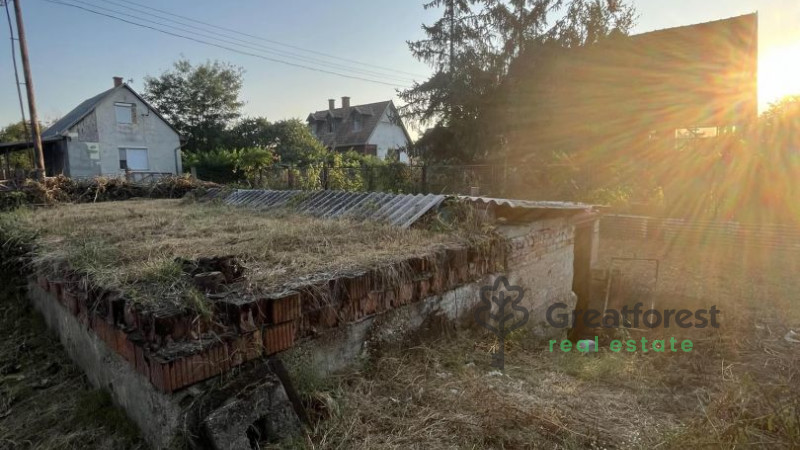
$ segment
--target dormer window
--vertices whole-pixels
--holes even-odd
[[[362,128],[362,119],[360,114],[357,113],[353,115],[353,131],[356,132],[361,130]]]
[[[334,122],[333,118],[329,118],[328,121],[328,132],[333,133],[335,130],[335,120]]]

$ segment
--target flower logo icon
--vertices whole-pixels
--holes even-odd
[[[505,338],[511,332],[525,325],[529,318],[529,311],[520,304],[525,292],[520,286],[510,285],[506,276],[499,276],[492,285],[483,286],[480,290],[480,305],[475,309],[474,316],[475,320],[478,324],[487,329],[497,336],[500,342],[499,349],[492,355],[492,366],[501,370],[504,369]]]

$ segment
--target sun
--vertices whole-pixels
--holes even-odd
[[[762,51],[759,57],[758,88],[759,104],[762,110],[770,103],[790,94],[800,94],[800,41],[788,45],[770,48]]]

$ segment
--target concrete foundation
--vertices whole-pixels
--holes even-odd
[[[114,400],[140,428],[142,435],[154,449],[166,448],[181,440],[189,441],[190,445],[200,444],[219,450],[250,450],[247,432],[251,425],[265,417],[271,418],[263,429],[272,435],[260,437],[266,440],[279,439],[299,431],[300,424],[282,384],[269,368],[265,360],[244,366],[228,376],[206,382],[173,394],[161,393],[129,363],[104,343],[99,337],[83,324],[50,294],[39,287],[37,283],[30,281],[28,285],[28,296],[33,305],[43,316],[50,329],[56,332],[69,356],[82,368],[93,385],[109,392]],[[206,436],[195,436],[202,422],[205,426]]]

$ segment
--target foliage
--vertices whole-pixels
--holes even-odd
[[[262,117],[242,119],[226,132],[228,148],[245,148],[249,147],[270,148],[278,155],[282,164],[289,165],[305,165],[321,160],[326,152],[325,148],[311,133],[306,124],[298,119],[290,119],[271,123]]]
[[[187,60],[183,59],[174,63],[173,68],[156,77],[148,76],[145,80],[144,98],[158,109],[187,141],[186,148],[189,152],[204,151],[220,147],[224,141],[224,132],[229,123],[239,117],[243,103],[239,98],[242,85],[243,69],[239,67],[217,61],[194,65]]]
[[[622,1],[578,0],[434,0],[424,4],[425,9],[444,7],[443,16],[431,25],[422,25],[427,38],[408,43],[413,56],[431,66],[435,71],[429,79],[415,84],[398,95],[407,103],[402,110],[405,115],[424,125],[434,123],[440,130],[428,141],[429,147],[424,157],[429,161],[455,160],[463,162],[478,162],[503,151],[502,129],[493,116],[493,110],[499,107],[498,98],[512,64],[523,55],[527,58],[539,51],[560,50],[591,44],[609,35],[627,33],[634,23],[635,15],[633,8]],[[445,127],[450,133],[440,132]],[[441,142],[447,136],[449,143]],[[552,17],[561,17],[553,22]]]
[[[264,117],[256,117],[252,118],[244,118],[240,120],[228,129],[225,134],[225,144],[226,148],[268,147],[273,144],[271,125],[269,121]]]
[[[272,128],[272,137],[275,148],[275,152],[280,156],[281,163],[293,165],[303,165],[318,161],[327,153],[326,149],[316,137],[311,133],[307,125],[298,119],[291,119],[273,123]]]
[[[0,142],[11,142],[30,141],[31,138],[28,132],[28,125],[20,121],[8,125],[0,130]],[[32,159],[32,150],[18,151],[10,152],[8,162],[11,168],[33,169],[34,165]]]
[[[0,192],[0,211],[5,211],[14,210],[19,208],[23,206],[26,202],[26,196],[24,192],[18,191],[9,191],[7,192]]]
[[[208,151],[192,153],[185,156],[183,161],[184,167],[190,167],[195,168],[198,178],[215,182],[226,183],[237,181],[241,178],[236,178],[236,156],[233,150],[216,149]]]
[[[255,178],[276,162],[277,158],[272,149],[251,147],[239,149],[220,149],[187,155],[185,165],[196,168],[198,177],[202,179],[223,183],[240,182]]]
[[[328,171],[328,188],[334,190],[359,191],[364,190],[364,182],[361,167],[360,155],[352,151],[344,153],[333,153],[330,158],[330,165]]]
[[[28,133],[29,126],[23,122],[19,121],[10,124],[0,129],[0,142],[10,142],[29,141],[31,138],[29,131]]]
[[[151,184],[142,184],[130,182],[122,178],[97,177],[90,179],[74,179],[63,176],[45,178],[43,182],[29,180],[18,190],[0,192],[0,210],[11,209],[25,205],[52,205],[60,203],[90,203],[107,201],[124,200],[134,198],[181,198],[190,192],[219,186],[218,185],[185,177],[164,177]]]
[[[766,111],[762,113],[759,124],[761,139],[764,145],[768,146],[777,151],[793,149],[800,150],[800,94],[786,96],[775,102],[771,103]]]

